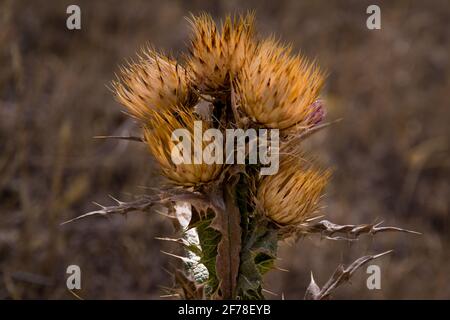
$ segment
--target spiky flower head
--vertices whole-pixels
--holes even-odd
[[[187,129],[191,142],[195,141],[194,132],[194,121],[201,121],[199,117],[189,109],[183,106],[179,105],[169,109],[153,112],[148,123],[144,127],[144,137],[151,153],[159,164],[162,174],[175,184],[186,186],[193,186],[213,181],[219,176],[222,170],[222,164],[208,164],[201,160],[199,164],[194,163],[194,158],[199,156],[193,153],[188,156],[192,156],[191,163],[187,163],[183,162],[179,164],[174,163],[172,156],[172,152],[177,148],[179,142],[173,141],[172,136],[173,132],[178,129]],[[209,127],[207,121],[202,121],[202,135]],[[208,143],[202,141],[202,149],[204,149]],[[193,143],[188,144],[193,146]]]
[[[279,172],[275,175],[264,177],[257,191],[257,199],[267,216],[275,222],[281,225],[293,225],[301,223],[312,216],[317,211],[320,199],[331,173],[329,170],[320,169],[309,161],[303,159],[299,161],[290,156],[283,159],[280,164]]]
[[[194,99],[189,86],[186,74],[186,70],[175,61],[151,48],[146,48],[138,57],[138,61],[130,63],[127,67],[123,67],[117,81],[113,82],[114,87],[117,100],[128,109],[131,115],[143,121],[148,120],[153,110],[164,110],[179,104],[186,105],[190,104]]]
[[[243,109],[252,120],[265,126],[271,128],[285,129],[297,125],[307,127],[310,114],[315,111],[309,107],[317,99],[324,82],[324,74],[315,64],[310,62],[304,57],[300,55],[291,55],[291,47],[282,45],[273,39],[268,39],[261,43],[252,59],[248,59],[237,82],[236,89]]]
[[[247,14],[232,18],[228,15],[223,23],[218,27],[209,14],[202,14],[198,16],[194,16],[190,19],[193,34],[191,42],[190,55],[188,58],[188,67],[195,84],[199,90],[209,93],[229,89],[230,78],[234,77],[240,71],[246,60],[250,58],[256,47],[254,39],[254,16],[251,12]]]
[[[326,115],[326,109],[324,105],[324,101],[321,99],[314,101],[309,107],[310,111],[306,120],[306,124],[308,127],[312,127],[317,125],[322,122]]]

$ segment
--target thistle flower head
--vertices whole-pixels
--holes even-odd
[[[177,147],[177,142],[172,140],[172,134],[177,129],[186,129],[189,133],[191,141],[194,141],[194,121],[200,121],[200,119],[190,110],[183,106],[178,106],[158,112],[153,112],[149,121],[144,127],[144,137],[151,153],[157,161],[164,176],[177,185],[192,186],[213,181],[220,175],[222,168],[222,164],[207,164],[202,160],[200,164],[190,163],[174,164],[172,157],[172,153]],[[208,124],[203,120],[202,125],[203,131],[208,130]],[[203,142],[202,149],[207,143]]]
[[[279,171],[276,175],[264,177],[257,191],[257,198],[267,216],[280,225],[289,225],[302,223],[316,212],[318,208],[319,201],[330,175],[330,171],[319,169],[306,160],[300,160],[290,157],[282,160]]]
[[[117,100],[135,117],[143,121],[148,120],[150,115],[153,114],[152,110],[163,110],[179,104],[188,105],[193,99],[188,83],[185,69],[176,62],[152,49],[145,49],[138,58],[138,62],[131,63],[126,67],[122,68],[118,80],[113,83]]]
[[[193,16],[190,21],[191,23],[193,34],[191,42],[190,55],[188,59],[188,65],[193,81],[200,90],[206,92],[214,92],[229,89],[230,77],[234,77],[239,71],[246,60],[250,58],[251,54],[255,48],[255,43],[253,38],[254,30],[254,15],[250,13],[242,16],[232,18],[228,15],[220,27],[217,26],[210,15],[204,14],[197,16]]]
[[[301,125],[308,126],[308,121],[314,111],[309,107],[317,98],[324,82],[324,75],[314,63],[310,63],[301,55],[291,55],[290,47],[281,45],[273,39],[268,39],[260,44],[253,58],[247,60],[243,67],[242,73],[238,79],[236,88],[244,111],[256,122],[270,128],[286,129],[294,125]]]

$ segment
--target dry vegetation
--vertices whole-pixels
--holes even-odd
[[[343,118],[332,130],[320,133],[310,143],[321,151],[321,159],[336,169],[328,189],[326,214],[336,223],[358,223],[385,219],[388,223],[424,232],[423,237],[383,236],[374,241],[368,236],[350,245],[346,242],[327,242],[314,236],[295,245],[282,247],[278,265],[290,273],[273,272],[266,283],[267,288],[289,299],[302,298],[309,281],[309,271],[314,269],[316,281],[321,287],[339,262],[347,263],[364,254],[394,249],[395,253],[378,261],[384,271],[381,291],[367,291],[364,271],[355,274],[352,286],[345,286],[336,293],[335,298],[450,298],[449,204],[450,184],[449,124],[449,33],[450,7],[446,1],[403,1],[382,3],[382,31],[368,31],[365,27],[365,9],[369,3],[354,0],[333,4],[328,1],[291,1],[264,2],[220,1],[207,5],[197,1],[157,1],[103,2],[79,1],[82,11],[82,31],[72,32],[65,29],[67,1],[36,3],[27,1],[1,1],[0,9],[0,298],[72,298],[65,286],[65,270],[68,264],[80,264],[83,274],[81,296],[85,298],[159,298],[162,286],[172,285],[164,269],[173,262],[159,251],[168,247],[153,238],[171,234],[171,225],[159,214],[130,214],[126,220],[121,217],[88,219],[61,227],[61,222],[94,208],[90,201],[109,202],[105,194],[123,195],[145,193],[160,182],[145,148],[131,142],[93,140],[93,136],[108,134],[127,135],[136,132],[136,125],[125,116],[106,87],[123,61],[148,41],[177,55],[183,43],[188,41],[188,24],[183,17],[189,13],[205,10],[219,18],[229,11],[256,9],[258,28],[264,35],[277,34],[308,56],[316,58],[329,74],[325,89],[330,119]]]

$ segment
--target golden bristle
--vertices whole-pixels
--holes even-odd
[[[270,128],[286,129],[294,125],[305,125],[311,111],[308,107],[317,99],[324,82],[324,75],[314,63],[310,63],[303,57],[299,55],[291,55],[291,48],[287,46],[282,46],[272,38],[260,44],[253,58],[247,61],[237,82],[236,90],[241,100],[243,110],[256,122]]]
[[[177,142],[172,141],[172,134],[174,130],[184,128],[188,130],[190,135],[193,147],[194,135],[194,121],[200,121],[198,117],[185,107],[179,105],[169,110],[163,110],[159,112],[153,112],[149,122],[144,127],[144,134],[145,140],[152,154],[159,164],[163,175],[177,185],[192,186],[213,181],[220,175],[223,166],[220,164],[207,164],[203,161],[199,164],[175,164],[172,160],[171,155],[172,151],[176,146]],[[209,127],[204,120],[202,124],[202,135]],[[202,142],[203,150],[208,143]]]
[[[281,225],[289,225],[302,223],[316,212],[318,208],[318,204],[331,173],[330,170],[322,170],[315,167],[310,163],[305,160],[301,160],[290,157],[282,160],[280,166],[279,172],[275,175],[264,177],[257,191],[257,198],[266,215],[275,222]]]
[[[189,70],[198,89],[204,92],[214,92],[229,89],[230,80],[241,70],[246,58],[247,60],[254,51],[256,47],[253,37],[254,33],[254,15],[250,13],[232,18],[228,15],[219,28],[209,14],[202,14],[198,16],[193,16],[190,21],[193,32],[193,36],[191,42],[190,55],[188,59]]]
[[[185,69],[169,58],[159,53],[152,49],[145,49],[139,57],[137,63],[130,63],[129,66],[122,68],[118,80],[113,83],[117,100],[128,109],[133,116],[143,121],[147,121],[152,110],[164,110],[178,104],[188,105],[193,98],[189,88]]]

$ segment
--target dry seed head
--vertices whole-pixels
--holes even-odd
[[[245,62],[254,52],[256,45],[253,37],[254,33],[254,14],[249,13],[232,18],[228,15],[220,27],[217,26],[210,15],[204,13],[198,16],[193,16],[190,21],[193,33],[188,61],[189,70],[195,84],[202,92],[214,92],[229,89],[230,78],[235,77],[242,67]]]
[[[138,62],[132,63],[122,69],[117,81],[113,82],[114,87],[117,100],[128,109],[131,114],[140,120],[144,121],[148,120],[152,110],[164,110],[178,104],[188,105],[193,99],[188,83],[185,69],[169,58],[159,53],[152,49],[148,48],[143,50],[141,54],[138,58]]]
[[[206,164],[203,160],[201,164],[175,164],[172,160],[171,154],[178,142],[172,140],[172,133],[177,129],[184,128],[188,130],[192,141],[194,141],[194,121],[199,121],[200,119],[188,109],[183,106],[179,106],[164,110],[158,112],[154,111],[151,116],[149,121],[144,127],[144,134],[145,140],[152,154],[159,164],[163,175],[177,185],[192,186],[213,181],[219,176],[222,171],[222,164]],[[206,122],[203,120],[202,125],[203,132],[209,128]],[[202,148],[204,149],[209,142],[203,142]]]
[[[291,47],[283,46],[273,39],[268,39],[260,44],[253,58],[248,59],[237,82],[237,92],[241,100],[243,109],[254,121],[270,128],[286,129],[294,125],[308,125],[309,114],[313,111],[308,107],[317,99],[324,82],[324,75],[314,63],[310,63],[301,55],[291,55]]]
[[[315,214],[318,208],[318,204],[331,173],[329,170],[323,170],[314,166],[309,162],[291,157],[282,159],[279,171],[276,175],[264,177],[257,191],[257,198],[266,215],[275,222],[281,225],[292,225],[301,223]]]

